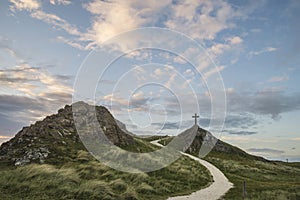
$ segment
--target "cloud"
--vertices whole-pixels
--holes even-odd
[[[237,114],[233,115],[233,114],[226,116],[225,123],[226,128],[249,128],[254,126],[260,123],[259,122],[259,121],[255,115],[252,115],[244,113],[242,114]]]
[[[250,148],[246,150],[253,153],[259,153],[274,154],[282,154],[286,152],[284,151],[275,149],[265,148]]]
[[[99,82],[99,84],[116,84],[116,81],[105,79],[101,79]]]
[[[25,123],[19,122],[17,122],[11,115],[11,117],[6,114],[1,110],[2,113],[0,113],[0,128],[1,126],[0,134],[1,136],[10,137],[15,133],[23,126],[25,125]]]
[[[10,136],[6,136],[0,135],[0,139],[7,139],[12,138]]]
[[[204,73],[203,76],[204,79],[207,79],[211,76],[224,70],[225,68],[225,66],[220,66],[216,67]]]
[[[269,79],[268,82],[274,82],[272,83],[277,82],[281,82],[289,80],[289,76],[285,75],[281,76],[276,76]]]
[[[63,105],[71,103],[71,96],[67,96],[63,94],[58,94],[60,93],[54,94],[48,93],[41,97],[29,97],[18,95],[0,95],[0,113],[6,113],[1,115],[0,116],[1,121],[0,123],[1,127],[1,131],[3,131],[6,135],[10,136],[12,135],[23,126],[41,119],[47,115],[53,114],[53,111],[57,110]]]
[[[9,140],[11,137],[12,136],[4,136],[0,135],[0,145],[5,142]]]
[[[248,144],[250,143],[254,143],[254,144],[258,142],[269,144],[270,143],[278,143],[278,140],[273,140],[269,138],[257,138],[252,136],[246,135],[222,135],[221,134],[220,139],[229,143],[235,142],[236,143],[244,143]]]
[[[282,91],[256,91],[258,92],[245,93],[242,92],[238,93],[231,93],[227,94],[227,99],[228,109],[232,112],[246,112],[251,113],[257,115],[270,115],[274,119],[280,119],[280,114],[292,111],[299,110],[300,108],[300,93],[295,93],[287,94]]]
[[[258,51],[253,51],[249,52],[248,57],[251,58],[254,56],[260,55],[260,54],[264,53],[277,51],[278,49],[274,47],[267,47]]]
[[[68,33],[72,35],[78,36],[82,35],[81,34],[76,27],[70,24],[65,20],[56,15],[49,13],[47,13],[41,10],[37,10],[33,12],[32,11],[31,16],[36,19],[41,20],[56,27],[64,30]]]
[[[32,67],[27,63],[23,63],[21,64],[9,69],[4,69],[0,70],[0,81],[2,88],[12,89],[24,95],[28,95],[33,97],[37,97],[41,94],[45,92],[56,93],[65,93],[69,94],[73,91],[71,87],[63,83],[68,76],[63,76],[51,75],[41,68]]]
[[[234,26],[232,19],[233,19],[241,14],[233,8],[230,4],[224,1],[202,1],[200,2],[195,0],[193,1],[177,1],[170,6],[172,10],[165,23],[166,27],[170,28],[174,30],[182,31],[188,35],[195,39],[206,40],[211,40],[215,39],[216,35],[223,30]]]
[[[232,36],[234,37],[227,38],[224,43],[217,43],[211,46],[208,50],[208,52],[214,55],[213,57],[215,57],[215,55],[219,55],[224,53],[226,51],[231,50],[235,47],[243,42],[243,40],[238,36]]]
[[[184,120],[180,122],[163,122],[165,123],[159,122],[154,122],[150,124],[153,126],[155,126],[162,129],[163,130],[178,130],[180,127],[181,131],[183,129],[185,129],[192,126],[193,124],[193,120]]]
[[[256,28],[249,30],[253,33],[260,33],[261,31],[261,29]]]
[[[28,11],[39,9],[41,6],[41,2],[38,0],[10,0],[10,2],[14,5],[10,6],[10,9],[14,11],[17,10],[30,10]]]
[[[100,44],[110,38],[122,32],[137,28],[145,21],[136,14],[143,11],[143,7],[139,12],[138,7],[134,7],[134,3],[138,3],[135,1],[124,1],[120,2],[114,1],[93,1],[86,4],[84,4],[84,8],[92,14],[94,15],[92,25],[91,27],[85,35],[85,39],[93,41],[93,43]]]
[[[152,123],[151,125],[159,127],[162,127],[162,130],[166,130],[171,129],[177,130],[179,127],[179,123],[177,122],[168,122],[164,123]]]
[[[50,0],[50,3],[53,5],[67,5],[71,4],[71,1],[69,0]]]
[[[103,105],[108,105],[111,109],[116,110],[122,110],[123,112],[127,111],[129,112],[136,111],[141,112],[141,111],[145,112],[149,112],[150,108],[150,102],[155,100],[155,98],[153,97],[149,97],[144,95],[142,91],[135,93],[131,96],[127,95],[129,96],[126,98],[116,93],[114,94],[109,94],[104,96],[99,99],[99,103]]]
[[[250,92],[236,91],[226,92],[227,100],[227,110],[228,114],[225,120],[225,124],[226,128],[236,128],[241,129],[250,128],[259,125],[262,121],[261,117],[268,116],[275,120],[279,119],[281,114],[293,111],[300,110],[300,93],[292,93],[288,94],[283,91],[259,91]],[[185,112],[189,112],[194,113],[195,110],[197,110],[197,103],[198,103],[202,116],[200,119],[200,124],[204,126],[209,125],[209,119],[211,108],[211,103],[210,96],[208,96],[204,93],[196,93],[198,102],[194,101],[194,94],[188,92],[183,93],[177,93],[177,95],[180,99],[181,105],[184,109]],[[179,114],[178,108],[180,108],[176,99],[167,96],[164,100],[165,102],[165,107],[167,112],[177,112]]]
[[[186,64],[187,62],[187,61],[183,59],[183,58],[179,56],[175,56],[173,61],[175,62],[173,63]]]
[[[223,54],[225,50],[231,49],[229,48],[231,47],[227,44],[220,43],[216,44],[210,47],[209,52],[210,52],[216,55]]]
[[[259,132],[253,131],[223,131],[226,132],[232,135],[251,135],[256,134]]]
[[[2,111],[6,111],[10,112],[28,110],[39,110],[43,111],[45,108],[42,103],[42,102],[37,99],[32,98],[24,96],[18,95],[0,95],[0,110]]]
[[[65,31],[72,36],[76,36],[79,38],[73,40],[69,39],[65,39],[64,37],[60,36],[59,35],[57,39],[69,45],[79,49],[84,50],[85,48],[78,40],[81,35],[82,37],[82,33],[78,30],[76,26],[72,25],[65,20],[54,14],[45,12],[42,9],[42,5],[41,1],[37,0],[10,0],[11,5],[10,8],[13,11],[20,10],[18,11],[25,10],[26,10],[30,12],[30,16],[33,18],[43,21],[51,25],[59,30],[63,30]],[[68,5],[72,2],[68,0],[50,0],[50,3],[54,5]]]
[[[52,75],[42,68],[32,67],[27,63],[23,63],[9,69],[0,69],[0,76],[1,91],[0,96],[0,113],[4,113],[0,115],[1,135],[6,134],[10,136],[12,135],[23,126],[40,119],[45,116],[52,113],[63,105],[71,102],[71,94],[73,90],[67,83],[71,78],[71,77],[64,75]]]
[[[183,74],[188,77],[192,77],[196,74],[190,69],[189,69],[185,70],[185,72]]]
[[[59,41],[69,45],[69,46],[82,50],[87,50],[87,48],[83,45],[78,42],[73,40],[74,39],[66,39],[66,38],[62,36],[58,36],[56,39],[58,40],[56,41]]]
[[[2,51],[8,53],[10,57],[17,58],[15,59],[20,59],[21,57],[20,53],[13,47],[13,43],[10,39],[0,36],[0,54],[1,52]],[[6,58],[5,56],[4,58]],[[2,57],[1,59],[3,59]]]
[[[91,25],[84,32],[80,32],[76,26],[72,25],[65,20],[54,14],[43,11],[41,2],[36,0],[10,0],[12,6],[12,10],[26,10],[30,12],[32,17],[43,21],[65,31],[72,36],[76,37],[72,39],[67,39],[61,36],[57,39],[76,48],[83,50],[87,50],[99,45],[108,39],[119,34],[133,29],[145,27],[157,27],[168,28],[182,32],[194,39],[197,39],[202,41],[215,39],[217,34],[226,29],[235,27],[235,20],[243,18],[244,13],[229,3],[221,0],[213,1],[200,1],[196,0],[186,1],[175,1],[167,0],[154,3],[150,0],[113,1],[92,1],[87,3],[83,3],[83,8],[91,14]],[[126,39],[126,45],[122,46],[122,50],[137,46],[139,42],[138,38],[133,37]],[[72,2],[68,0],[49,0],[52,5],[67,5]],[[242,39],[237,36],[232,36],[229,40],[229,44],[233,45],[241,43]],[[177,62],[182,62],[178,57]]]
[[[241,44],[243,42],[242,38],[239,37],[239,36],[235,36],[228,39],[228,40],[230,44],[234,45]]]
[[[225,127],[228,132],[239,134],[248,134],[256,132],[251,130],[263,124],[263,117],[269,117],[275,120],[280,119],[281,114],[298,110],[300,109],[300,93],[294,93],[288,94],[282,91],[268,91],[238,92],[234,91],[232,92],[227,92],[227,115],[225,119]],[[200,93],[197,95],[199,108],[201,112],[200,125],[204,127],[208,127],[210,120],[210,114],[211,104],[210,97]],[[188,92],[184,94],[177,94],[181,100],[181,107],[184,108],[184,112],[194,113],[197,108],[195,101],[194,103],[193,95]],[[167,113],[180,114],[178,110],[179,106],[176,100],[168,97],[165,102],[165,108]],[[245,131],[247,132],[240,132]]]

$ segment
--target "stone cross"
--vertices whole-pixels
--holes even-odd
[[[197,125],[197,118],[199,118],[199,117],[195,112],[195,115],[191,117],[194,118],[195,118],[195,125]]]

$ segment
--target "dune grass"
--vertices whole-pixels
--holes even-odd
[[[226,199],[243,199],[243,183],[246,182],[246,195],[245,199],[258,200],[267,200],[271,199],[282,200],[288,199],[292,200],[296,200],[300,199],[300,163],[288,163],[276,161],[263,161],[251,156],[243,157],[239,155],[212,151],[204,159],[210,162],[220,169],[232,183],[236,186],[230,190],[224,197]],[[164,137],[159,143],[164,145],[169,143],[174,137]],[[194,156],[197,156],[196,152]]]
[[[296,200],[300,199],[300,170],[297,166],[297,163],[292,164],[283,162],[265,161],[253,160],[237,156],[232,156],[228,154],[217,152],[211,152],[205,159],[219,168],[235,186],[225,195],[225,199],[243,199],[243,182],[246,182],[246,199],[255,199],[259,200],[270,199],[285,199]]]
[[[208,171],[198,163],[186,157],[182,157],[168,167],[154,172],[133,174],[117,171],[106,166],[90,158],[90,155],[84,151],[79,151],[76,159],[63,165],[56,166],[48,164],[32,164],[14,168],[8,168],[0,170],[0,199],[81,199],[89,199],[112,200],[112,199],[125,200],[167,199],[167,197],[190,193],[205,187],[211,183],[212,179]]]

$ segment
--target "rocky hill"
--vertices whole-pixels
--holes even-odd
[[[16,134],[16,136],[9,141],[1,145],[0,150],[0,162],[3,164],[15,165],[16,166],[31,163],[49,163],[56,164],[60,162],[73,159],[79,150],[85,150],[85,149],[76,131],[73,117],[72,106],[80,107],[81,110],[88,111],[94,107],[83,102],[78,102],[72,105],[67,105],[55,114],[47,117],[43,120],[24,128]],[[128,132],[125,125],[119,121],[115,120],[109,111],[104,106],[96,106],[96,115],[100,125],[106,136],[112,143],[120,147],[127,146],[134,146],[135,142],[134,138]]]
[[[211,153],[211,154],[216,153],[221,153],[234,156],[238,156],[251,159],[263,161],[269,161],[259,156],[257,156],[251,155],[247,153],[239,148],[231,145],[216,138],[208,131],[197,126],[197,127],[194,126],[189,129],[188,129],[179,135],[179,137],[185,138],[185,139],[190,145],[183,150],[187,153],[189,153],[194,155],[198,155],[201,147],[204,143],[211,143],[213,146]],[[191,133],[196,127],[196,133],[193,138]],[[217,141],[214,145],[213,141]]]
[[[210,154],[208,155],[220,154],[231,157],[238,157],[252,160],[256,160],[260,161],[269,162],[269,161],[261,157],[249,154],[239,148],[222,141],[216,138],[213,134],[206,130],[201,128],[195,125],[190,128],[180,133],[176,139],[178,143],[174,145],[181,149],[175,148],[178,150],[197,156],[199,156],[199,153],[202,146],[213,146],[206,152]],[[166,137],[161,140],[161,144],[165,145],[172,141],[175,137]]]

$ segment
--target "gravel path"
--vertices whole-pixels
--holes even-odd
[[[185,199],[192,200],[202,200],[200,199],[207,200],[217,200],[221,198],[229,189],[233,187],[233,185],[219,169],[210,163],[197,157],[181,152],[182,154],[191,158],[192,159],[197,161],[208,169],[212,176],[214,182],[206,188],[202,189],[191,194],[190,195],[173,197],[168,198],[168,200],[187,200]],[[163,147],[163,145],[159,144],[159,140],[156,140],[151,142],[152,144]]]

